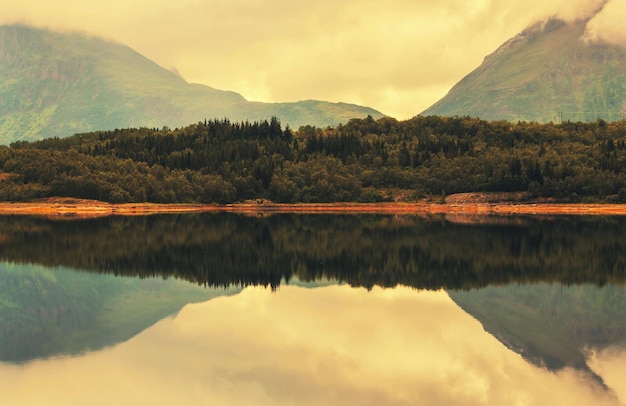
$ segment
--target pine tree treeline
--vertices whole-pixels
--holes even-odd
[[[380,201],[400,197],[411,199],[463,192],[527,192],[530,197],[550,197],[573,201],[582,200],[626,202],[626,122],[608,122],[547,124],[482,120],[468,117],[417,117],[404,121],[387,118],[354,119],[335,128],[302,127],[297,131],[282,127],[276,118],[259,122],[232,123],[227,120],[206,121],[179,129],[129,129],[79,134],[68,138],[16,143],[0,149],[0,199],[16,201],[55,196],[95,199],[113,202],[184,202],[225,203],[255,199],[268,199],[279,202]]]

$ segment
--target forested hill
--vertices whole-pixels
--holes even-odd
[[[337,127],[320,128],[305,126],[296,131],[283,127],[277,118],[255,122],[205,121],[179,129],[129,129],[81,134],[68,138],[16,143],[0,149],[0,200],[18,201],[57,196],[96,199],[112,202],[185,202],[224,203],[254,199],[268,199],[279,202],[308,202],[414,200],[426,197],[444,199],[447,194],[463,192],[525,192],[529,198],[547,197],[573,201],[626,202],[626,121],[610,122],[546,124],[498,121],[492,122],[466,117],[418,117],[405,121],[383,118],[354,119]]]

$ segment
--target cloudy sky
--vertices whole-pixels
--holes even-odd
[[[175,68],[190,82],[201,83],[220,89],[237,91],[249,100],[282,102],[309,99],[350,102],[370,106],[399,119],[409,118],[421,112],[439,99],[459,80],[479,65],[484,57],[505,41],[536,21],[555,16],[570,20],[595,15],[588,23],[588,37],[626,42],[626,30],[622,28],[626,12],[626,0],[388,0],[384,2],[371,0],[319,0],[312,2],[285,0],[54,0],[0,1],[0,24],[21,23],[56,29],[80,31],[108,38],[128,45],[167,68]]]

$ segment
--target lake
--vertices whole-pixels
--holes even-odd
[[[256,217],[225,213],[115,217],[82,220],[15,216],[0,217],[0,397],[4,405],[109,405],[113,404],[200,405],[401,405],[430,404],[617,405],[626,403],[626,317],[626,260],[625,217],[502,217],[355,215],[275,215]]]

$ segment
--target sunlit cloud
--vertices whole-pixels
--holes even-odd
[[[626,46],[626,30],[624,24],[626,17],[626,1],[622,0],[614,0],[608,2],[601,11],[594,16],[587,24],[586,39],[593,41],[604,41],[615,45]]]

